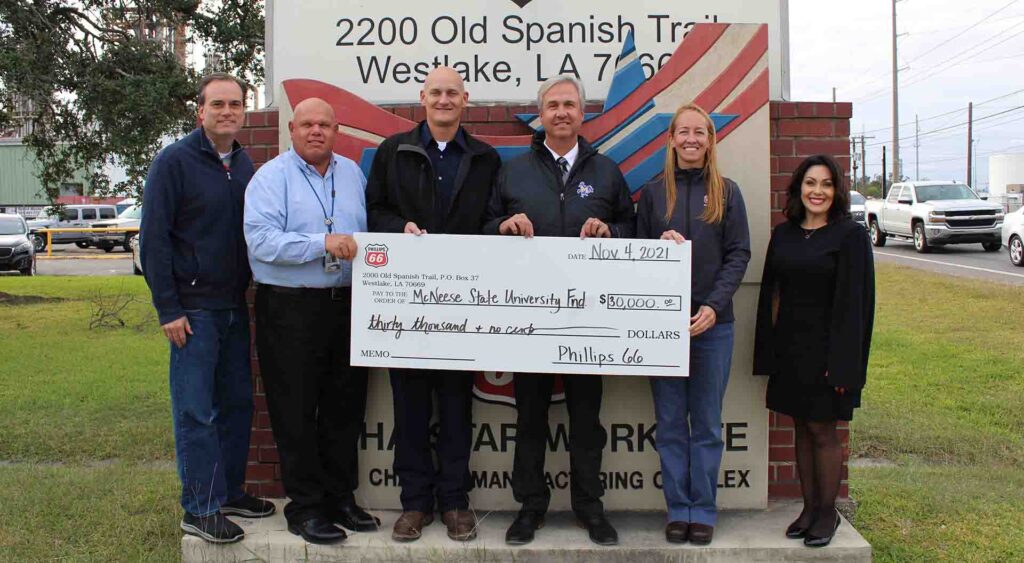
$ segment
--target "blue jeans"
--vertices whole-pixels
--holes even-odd
[[[668,511],[668,520],[713,525],[717,522],[716,500],[718,477],[724,444],[721,437],[721,423],[722,405],[730,370],[734,336],[733,323],[721,323],[690,341],[690,374],[688,378],[656,377],[650,378],[652,389],[657,425],[655,440],[661,463],[663,489]]]
[[[170,372],[169,377],[178,473],[182,485],[181,504],[185,511],[197,516],[204,516],[218,511],[223,504],[238,499],[242,494],[249,447],[252,410],[252,396],[249,317],[247,307],[229,310],[203,310],[185,311],[192,331],[182,349],[170,344]]]

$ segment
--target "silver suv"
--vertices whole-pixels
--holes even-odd
[[[51,208],[45,208],[36,219],[27,221],[36,253],[46,249],[47,241],[47,233],[37,233],[41,229],[72,228],[90,228],[98,221],[115,219],[117,215],[116,206],[100,204],[85,204],[81,205],[65,205],[58,216]],[[92,233],[86,232],[56,232],[51,234],[52,244],[68,244],[73,243],[80,248],[88,248],[92,241]]]

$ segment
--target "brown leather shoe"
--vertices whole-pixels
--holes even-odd
[[[665,533],[666,540],[670,543],[687,543],[689,523],[681,521],[674,521],[666,524]]]
[[[689,526],[687,537],[690,542],[697,545],[706,545],[711,543],[713,537],[714,527],[708,525],[696,523],[690,523]]]
[[[422,536],[422,528],[432,523],[434,514],[416,511],[409,511],[403,512],[394,525],[392,533],[392,540],[400,542],[409,542],[417,540]]]
[[[466,510],[452,510],[442,513],[442,521],[447,527],[447,534],[450,539],[457,541],[468,541],[474,539],[477,535],[477,523],[473,513]]]

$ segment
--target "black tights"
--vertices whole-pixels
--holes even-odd
[[[839,493],[842,468],[842,449],[837,430],[837,421],[815,421],[794,418],[796,459],[804,506],[799,519],[802,526],[810,526],[809,533],[820,537],[829,534],[835,524],[835,501]]]

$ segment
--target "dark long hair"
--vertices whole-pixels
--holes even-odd
[[[806,211],[801,198],[802,183],[807,172],[813,166],[825,166],[830,171],[834,192],[833,200],[828,212],[828,221],[832,223],[850,216],[849,212],[850,202],[849,189],[842,170],[833,157],[826,155],[821,154],[808,157],[800,163],[793,173],[787,189],[788,200],[783,212],[789,221],[798,224],[803,221]]]

